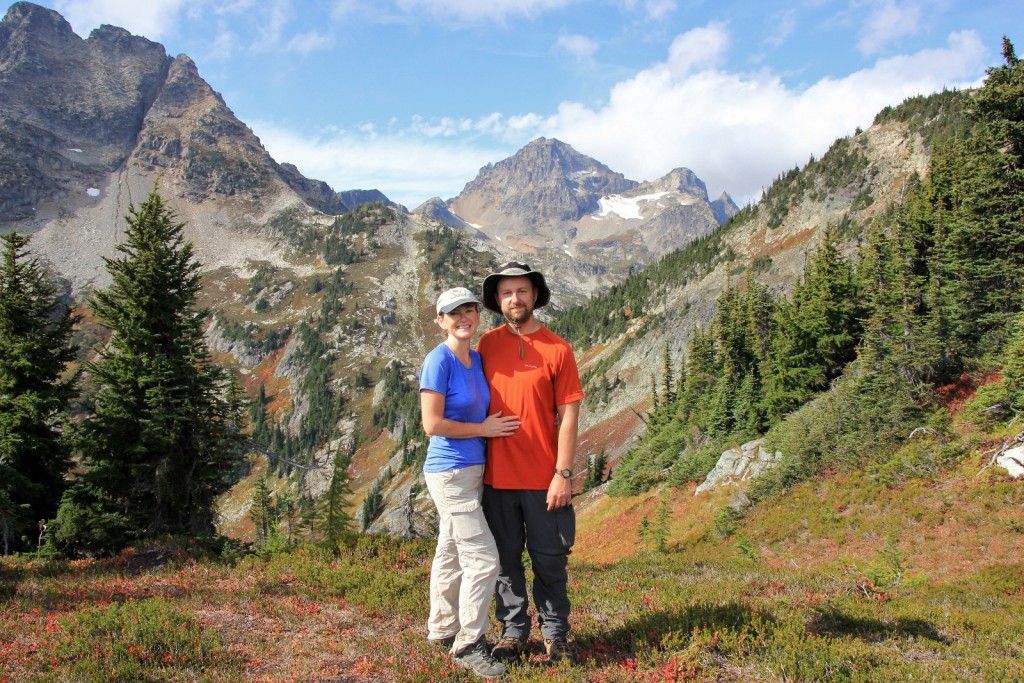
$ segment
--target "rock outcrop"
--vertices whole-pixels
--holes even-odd
[[[695,495],[728,486],[735,486],[754,478],[773,465],[782,457],[780,452],[771,452],[764,447],[764,439],[761,438],[724,451],[713,469],[695,491]]]

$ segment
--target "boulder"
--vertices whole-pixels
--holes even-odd
[[[738,486],[742,482],[753,478],[777,462],[782,457],[780,452],[771,453],[764,446],[764,439],[761,438],[724,451],[713,469],[695,491],[695,495],[704,492],[730,485]]]
[[[1004,468],[1015,480],[1024,477],[1024,445],[1007,450],[996,459],[996,464]]]

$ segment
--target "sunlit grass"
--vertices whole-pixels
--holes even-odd
[[[350,539],[335,551],[312,545],[269,556],[196,557],[174,546],[129,552],[108,560],[61,562],[8,558],[0,562],[0,681],[467,681],[473,678],[424,640],[431,542],[363,536]],[[577,666],[547,666],[535,630],[530,657],[504,677],[510,681],[903,681],[1024,680],[1024,654],[1019,638],[1019,615],[1024,612],[1024,562],[979,565],[973,574],[934,581],[919,572],[884,586],[874,585],[857,566],[805,569],[769,566],[738,551],[733,542],[707,541],[677,547],[671,553],[639,555],[610,564],[572,563],[570,588]]]

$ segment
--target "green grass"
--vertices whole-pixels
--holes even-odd
[[[1024,610],[1024,561],[982,564],[952,578],[893,571],[907,564],[893,538],[870,557],[851,560],[837,553],[833,563],[770,562],[749,527],[739,541],[724,541],[714,535],[603,565],[573,560],[569,577],[577,666],[548,667],[535,628],[528,659],[503,678],[509,681],[914,681],[1021,680],[1024,676],[1018,617]],[[354,536],[335,551],[312,545],[273,555],[228,558],[193,556],[183,550],[131,551],[113,559],[75,562],[34,561],[26,557],[0,559],[0,627],[6,635],[0,649],[0,681],[284,681],[351,680],[415,682],[473,680],[424,639],[432,542]]]

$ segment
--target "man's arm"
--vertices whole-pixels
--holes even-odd
[[[557,406],[558,422],[558,429],[556,470],[568,469],[572,470],[576,451],[578,434],[578,422],[580,407],[580,401]],[[550,511],[567,505],[571,502],[572,484],[571,478],[565,478],[556,472],[552,472],[552,480],[549,486],[547,497],[547,509]]]

